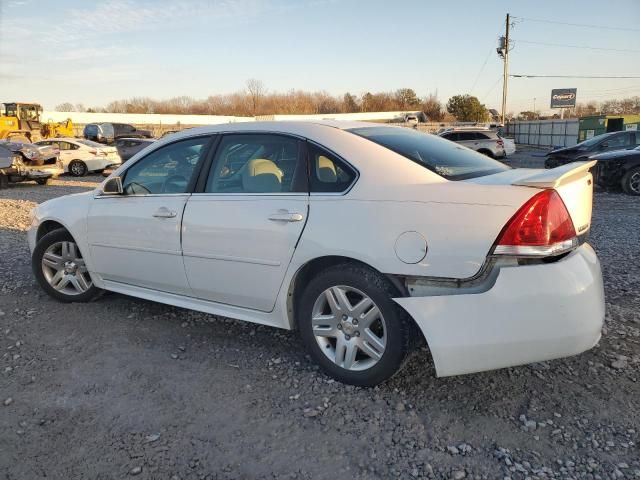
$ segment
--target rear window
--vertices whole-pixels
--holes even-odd
[[[97,148],[102,148],[105,146],[99,143],[84,139],[76,139],[77,142],[86,146]]]
[[[509,170],[510,167],[479,153],[437,136],[423,133],[410,129],[398,127],[366,127],[347,130],[391,150],[423,166],[449,180],[462,180],[489,175]]]

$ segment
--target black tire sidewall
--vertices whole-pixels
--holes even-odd
[[[68,170],[69,174],[72,176],[76,177],[80,177],[84,176],[88,173],[88,169],[84,161],[78,160],[73,160],[69,163]],[[81,174],[77,174],[73,172],[72,167],[74,164],[78,164],[82,166],[82,172]]]
[[[389,281],[380,274],[363,266],[346,264],[329,268],[313,278],[305,288],[297,302],[296,315],[301,337],[309,353],[325,373],[341,382],[353,385],[367,387],[378,385],[394,375],[401,368],[409,349],[409,328],[405,312],[392,300],[392,296],[397,294]],[[382,358],[372,367],[363,371],[349,371],[333,363],[322,351],[313,334],[311,321],[313,305],[320,294],[329,288],[337,285],[343,285],[356,288],[369,296],[381,310],[386,325],[387,344]]]
[[[48,282],[44,276],[42,269],[41,263],[43,255],[47,248],[54,243],[62,241],[70,241],[75,242],[72,236],[65,229],[59,229],[48,233],[41,238],[37,243],[32,255],[32,269],[37,282],[46,293],[53,298],[59,301],[68,303],[77,302],[88,302],[95,298],[100,291],[94,284],[85,292],[81,294],[72,296],[64,294],[54,289]]]

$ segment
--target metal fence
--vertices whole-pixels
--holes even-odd
[[[579,121],[576,119],[569,119],[567,120],[546,120],[524,121],[516,121],[507,123],[504,130],[506,136],[513,137],[516,143],[535,146],[552,147],[574,146],[578,140]]]

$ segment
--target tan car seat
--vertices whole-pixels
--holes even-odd
[[[324,183],[337,183],[337,175],[336,168],[332,160],[331,160],[325,156],[321,155],[318,157],[317,170],[317,176],[320,181]]]
[[[242,173],[242,183],[244,192],[265,193],[276,193],[281,192],[283,172],[277,166],[273,161],[266,159],[252,159],[247,164]]]

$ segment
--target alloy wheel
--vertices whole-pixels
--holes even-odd
[[[312,310],[312,324],[313,334],[324,355],[337,365],[347,370],[358,371],[369,369],[378,363],[385,351],[387,340],[387,334],[385,321],[379,308],[371,298],[361,291],[349,286],[340,285],[328,288],[317,297]]]
[[[640,171],[636,171],[638,172],[633,173],[629,179],[629,187],[634,193],[639,194],[640,194]]]
[[[59,292],[70,296],[83,294],[92,287],[92,282],[85,263],[76,244],[71,241],[62,241],[54,243],[47,248],[43,255],[41,263],[43,275],[50,286]]]

